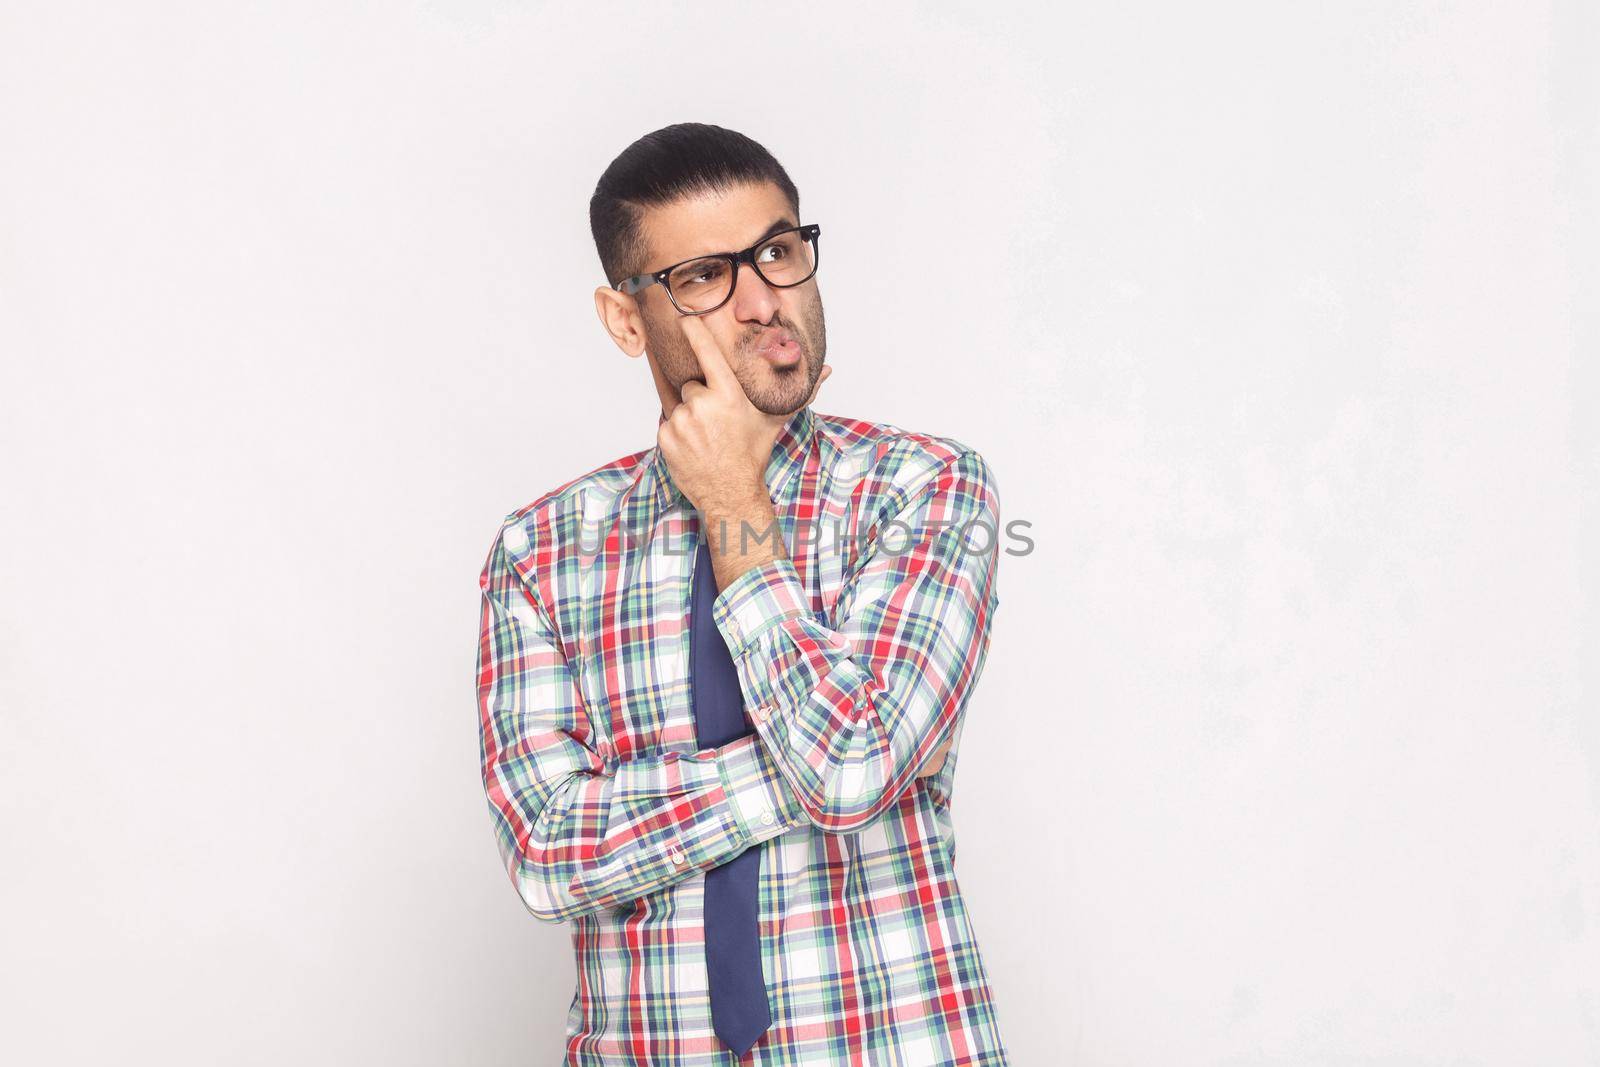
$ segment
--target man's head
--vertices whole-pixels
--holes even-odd
[[[682,314],[661,284],[650,285],[629,296],[614,287],[625,278],[657,271],[701,255],[747,250],[775,231],[800,225],[798,192],[781,166],[761,145],[742,135],[713,125],[686,123],[663,128],[634,141],[604,172],[589,205],[591,228],[608,284],[595,290],[596,309],[603,325],[621,350],[631,357],[646,354],[658,391],[676,396],[684,381],[705,379],[695,354],[677,321]],[[781,415],[798,410],[812,391],[824,366],[826,345],[823,310],[816,277],[792,287],[772,287],[745,263],[738,267],[733,295],[719,308],[698,316],[717,341],[752,405],[768,414]],[[800,349],[798,361],[763,353],[764,346],[786,334]]]

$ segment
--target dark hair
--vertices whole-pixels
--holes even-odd
[[[642,261],[648,253],[641,227],[645,209],[664,205],[691,195],[723,191],[735,184],[769,181],[777,185],[788,198],[798,221],[799,193],[782,166],[763,146],[745,135],[718,126],[700,123],[677,123],[651,132],[636,140],[612,161],[600,178],[590,202],[590,227],[608,284],[613,285],[652,266]]]

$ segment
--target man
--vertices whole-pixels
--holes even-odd
[[[641,138],[607,168],[591,201],[591,225],[609,284],[594,293],[601,324],[626,355],[646,357],[661,405],[655,444],[557,487],[505,518],[484,565],[477,687],[484,785],[508,872],[527,909],[540,920],[571,923],[578,981],[567,1019],[566,1064],[976,1066],[1008,1063],[987,975],[956,879],[950,801],[956,746],[968,700],[983,667],[996,605],[998,494],[985,460],[957,440],[810,410],[829,368],[816,270],[819,226],[801,223],[798,194],[781,165],[754,140],[715,126],[680,123]]]

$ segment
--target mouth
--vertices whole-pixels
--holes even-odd
[[[755,351],[757,355],[776,365],[785,366],[797,363],[801,356],[801,348],[786,330],[779,329],[769,332],[757,345]]]

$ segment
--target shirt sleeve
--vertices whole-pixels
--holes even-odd
[[[525,580],[512,560],[528,561],[527,532],[513,519],[501,527],[480,575],[481,607],[476,683],[482,776],[502,858],[525,907],[538,919],[558,923],[595,910],[623,905],[732,859],[745,849],[809,822],[755,733],[717,747],[616,760],[597,739],[578,685],[540,605],[535,585]]]
[[[834,605],[834,626],[813,612],[792,560],[783,558],[745,570],[717,595],[712,613],[731,650],[755,728],[815,827],[831,833],[855,832],[879,816],[910,786],[927,758],[956,732],[986,657],[997,596],[999,501],[992,473],[979,454],[968,449],[888,496]]]

